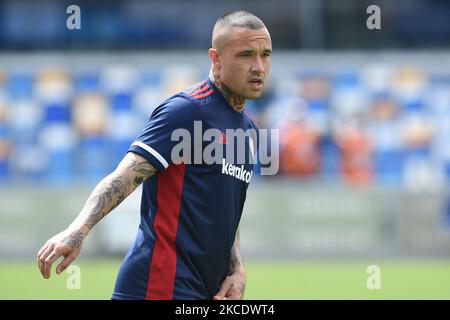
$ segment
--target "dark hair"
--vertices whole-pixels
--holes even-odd
[[[215,27],[223,26],[232,27],[238,27],[247,28],[255,30],[265,28],[265,26],[261,19],[260,19],[251,13],[243,10],[239,10],[237,11],[233,11],[226,14],[220,17],[216,22]]]

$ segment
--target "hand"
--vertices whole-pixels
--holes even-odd
[[[245,271],[240,271],[234,273],[226,278],[221,285],[219,292],[212,298],[215,300],[243,300],[246,283],[246,275]]]
[[[52,264],[60,257],[64,257],[63,261],[57,266],[56,273],[59,274],[62,272],[73,262],[80,252],[83,241],[87,233],[83,233],[81,229],[67,229],[48,240],[37,253],[37,260],[40,271],[44,278],[46,279],[50,278]]]

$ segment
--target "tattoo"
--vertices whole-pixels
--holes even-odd
[[[77,230],[64,238],[63,241],[64,242],[69,245],[74,249],[77,249],[81,247],[84,237],[83,233],[81,231]]]
[[[235,241],[232,248],[230,258],[229,275],[231,275],[236,272],[239,268],[243,267],[243,263],[240,251],[240,239],[239,228],[236,233]],[[241,296],[240,298],[242,299],[244,295],[245,292],[246,282],[245,278],[239,277],[238,276],[237,281],[236,281],[231,285],[236,285],[237,287],[238,293],[239,291]]]
[[[136,173],[136,178],[135,176],[134,182],[136,186],[140,185],[146,178],[153,175],[157,170],[146,161],[142,162],[139,162],[135,160],[134,159],[133,163],[128,166],[128,168],[132,170]]]
[[[87,230],[91,230],[95,225],[94,223],[85,223],[84,226],[85,226],[89,229]]]
[[[237,255],[235,248],[233,246],[230,258],[230,270],[234,270],[236,267],[240,265],[240,261]]]
[[[124,173],[114,173],[107,177],[96,187],[87,201],[85,206],[82,211],[81,217],[84,221],[83,224],[90,230],[102,219],[110,212],[114,209],[147,178],[151,176],[157,172],[157,170],[145,160],[133,160],[126,166]]]
[[[229,103],[236,111],[240,112],[243,110],[245,102],[245,98],[237,95],[232,92],[221,80],[219,75],[217,73],[213,74],[213,72],[210,72],[210,79],[219,90],[224,97]]]
[[[243,265],[242,259],[240,251],[240,240],[239,229],[236,234],[235,241],[231,250],[230,259],[230,266],[229,264],[230,273],[233,273],[236,269],[242,265]]]

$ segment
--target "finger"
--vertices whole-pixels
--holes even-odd
[[[245,283],[237,283],[234,287],[234,292],[235,292],[234,296],[239,300],[243,300],[244,299],[245,287]]]
[[[222,284],[219,290],[219,291],[214,297],[215,300],[223,300],[224,297],[226,296],[232,285],[232,283],[226,279]],[[217,296],[217,299],[216,298]]]
[[[56,249],[51,252],[51,254],[45,259],[44,264],[44,278],[48,279],[50,276],[52,264],[62,255],[59,250]]]
[[[39,268],[42,275],[44,276],[44,269],[45,259],[50,255],[53,250],[53,246],[49,246],[43,253],[42,252],[39,258]]]
[[[48,245],[46,242],[39,250],[37,254],[38,258],[48,247]]]
[[[38,260],[46,253],[46,251],[50,249],[50,246],[48,245],[44,245],[38,252],[37,254]]]
[[[56,273],[59,274],[62,272],[75,260],[76,256],[75,254],[71,254],[64,258],[64,260],[60,263],[59,264],[56,269]]]
[[[36,257],[36,261],[38,265],[39,269],[40,267],[40,257],[43,252],[47,247],[46,245],[45,245],[41,247],[37,253]]]
[[[241,292],[238,287],[235,283],[231,283],[230,288],[227,293],[225,297],[229,300],[240,300],[242,296]]]
[[[42,264],[40,259],[43,254],[48,248],[48,244],[46,242],[46,245],[45,243],[37,253],[37,264],[40,271],[41,269]],[[42,273],[41,270],[40,272]]]

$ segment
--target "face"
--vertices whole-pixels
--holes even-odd
[[[256,30],[232,27],[226,41],[220,49],[215,50],[215,54],[211,56],[216,70],[220,77],[221,82],[225,84],[233,93],[246,99],[254,99],[260,97],[267,82],[268,75],[271,64],[272,47],[269,33],[266,28]]]

